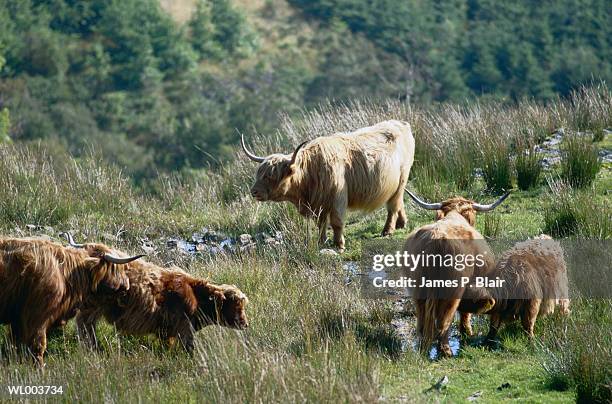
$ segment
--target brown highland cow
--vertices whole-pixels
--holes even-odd
[[[459,197],[453,198],[441,203],[426,203],[406,189],[410,197],[420,206],[426,209],[436,210],[436,222],[421,227],[413,231],[406,240],[404,251],[413,256],[469,256],[473,257],[461,271],[440,261],[427,265],[420,264],[413,271],[405,274],[415,279],[417,285],[413,291],[417,317],[417,331],[421,339],[421,348],[426,351],[432,342],[438,341],[438,351],[444,356],[452,356],[448,340],[450,325],[462,299],[473,299],[481,304],[472,311],[479,313],[491,308],[494,302],[485,288],[473,288],[463,283],[463,279],[473,280],[476,276],[484,275],[494,267],[494,255],[481,234],[474,228],[476,213],[491,211],[501,203],[509,194],[508,192],[491,205],[484,205]],[[471,334],[470,313],[461,313],[461,329],[463,333]],[[432,283],[423,286],[422,279],[426,279]],[[454,286],[440,286],[441,284]]]
[[[504,253],[498,261],[491,276],[499,277],[504,280],[504,286],[488,289],[495,300],[495,304],[491,310],[487,312],[490,316],[490,327],[487,339],[491,341],[495,339],[498,330],[502,324],[520,319],[524,330],[530,337],[534,337],[534,327],[537,318],[553,313],[557,304],[562,314],[569,314],[568,278],[563,250],[560,244],[547,235],[542,235],[533,239],[517,243],[510,249]]]
[[[77,318],[77,328],[82,341],[91,346],[96,345],[95,326],[98,320],[102,317],[124,334],[137,335],[155,334],[162,339],[172,343],[175,339],[179,339],[187,351],[193,351],[195,332],[208,325],[214,324],[239,329],[249,327],[245,310],[248,299],[239,289],[232,285],[216,285],[207,281],[190,276],[179,268],[163,268],[143,260],[139,260],[128,265],[125,270],[130,282],[130,290],[118,292],[106,289],[89,296],[80,308]],[[91,254],[99,250],[112,251],[117,254],[122,254],[100,244],[78,244],[68,235],[69,243],[76,248],[82,248]]]
[[[47,331],[55,325],[64,322],[74,315],[79,304],[101,288],[118,291],[129,289],[129,281],[121,266],[141,257],[119,258],[107,253],[91,254],[79,249],[62,247],[64,246],[44,239],[31,239],[3,238],[0,242],[0,284],[3,290],[0,294],[0,324],[9,324],[13,342],[27,347],[39,365],[44,365],[43,356],[46,349]]]

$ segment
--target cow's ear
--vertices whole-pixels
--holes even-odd
[[[286,177],[290,176],[294,174],[296,169],[296,165],[295,163],[293,164],[287,164],[287,165],[284,171],[284,177]]]

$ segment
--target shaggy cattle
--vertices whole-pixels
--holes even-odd
[[[262,158],[248,151],[242,137],[242,146],[245,153],[250,159],[260,164],[251,191],[252,196],[259,201],[288,201],[295,205],[302,216],[317,217],[321,244],[325,242],[328,224],[333,228],[334,244],[342,251],[346,245],[343,234],[345,214],[347,210],[371,211],[385,204],[388,212],[382,235],[389,235],[397,228],[403,228],[407,222],[403,202],[403,189],[407,181],[414,158],[414,140],[409,123],[391,120],[351,132],[319,137],[309,142],[301,143],[291,155],[273,154]]]
[[[172,342],[178,337],[187,351],[192,351],[194,346],[194,333],[207,325],[216,324],[241,330],[248,326],[245,309],[248,299],[239,289],[232,285],[215,285],[205,280],[194,278],[178,268],[163,268],[143,260],[139,260],[128,265],[125,270],[130,282],[130,288],[126,291],[118,292],[106,289],[89,296],[80,308],[77,318],[77,328],[82,341],[91,346],[95,345],[95,324],[102,317],[124,334],[139,335],[154,334],[167,341]],[[72,246],[91,252],[108,247],[98,244],[76,244],[70,235],[67,235]]]
[[[47,331],[55,325],[64,322],[76,313],[76,309],[80,303],[101,288],[112,290],[129,290],[129,280],[119,265],[128,263],[141,257],[120,258],[108,253],[92,254],[73,248],[66,248],[56,243],[46,240],[5,238],[0,240],[0,284],[2,288],[0,295],[0,324],[9,324],[13,343],[27,347],[39,365],[43,366],[43,356],[46,349]]]
[[[531,240],[517,243],[502,255],[490,276],[498,277],[504,280],[503,286],[488,289],[495,300],[493,308],[487,312],[490,316],[490,327],[487,339],[491,341],[495,339],[498,330],[502,323],[513,321],[520,318],[523,328],[533,338],[534,326],[537,318],[555,312],[555,306],[559,304],[560,312],[569,315],[568,280],[564,254],[560,244],[548,236],[542,235]]]
[[[494,302],[484,287],[471,287],[475,277],[486,274],[495,266],[494,256],[488,245],[480,233],[474,228],[476,212],[484,212],[492,210],[500,204],[510,193],[506,194],[490,205],[482,205],[470,200],[458,197],[439,203],[425,203],[406,189],[412,199],[420,206],[426,209],[436,210],[436,222],[418,228],[409,235],[403,250],[412,256],[421,256],[423,260],[406,275],[415,279],[416,285],[413,291],[417,317],[417,330],[420,337],[422,349],[426,349],[437,339],[439,352],[445,356],[452,356],[448,340],[449,329],[461,299],[471,299],[480,303],[479,307],[473,307],[473,313],[485,312],[493,306]],[[463,332],[471,334],[470,315],[462,312],[461,327]],[[434,257],[430,260],[424,261],[428,257]],[[465,284],[464,278],[470,282]],[[461,261],[461,266],[456,264]]]

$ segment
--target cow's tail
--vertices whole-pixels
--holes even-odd
[[[421,351],[428,352],[429,348],[436,338],[436,322],[438,307],[439,300],[434,298],[428,298],[425,303],[423,318],[421,341],[420,347]]]

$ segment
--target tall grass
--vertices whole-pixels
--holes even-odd
[[[568,183],[577,188],[583,188],[591,185],[595,179],[601,167],[601,163],[599,159],[597,147],[592,142],[591,137],[572,134],[566,136],[562,145],[562,149],[563,155],[561,163],[561,175]]]
[[[583,190],[575,190],[564,181],[548,178],[550,193],[544,205],[544,232],[555,237],[563,237],[576,236],[588,238],[609,239],[612,235],[612,209],[606,200],[599,200],[595,198],[594,193]]]
[[[528,190],[537,186],[539,182],[540,176],[542,171],[541,158],[540,154],[532,147],[522,151],[517,154],[515,162],[516,178],[519,189],[524,190]]]
[[[580,403],[609,403],[612,399],[612,369],[610,365],[612,361],[612,327],[612,302],[608,300],[591,300],[587,301],[583,298],[573,300],[574,306],[580,306],[579,311],[574,310],[571,316],[563,322],[547,322],[543,340],[540,346],[540,352],[543,366],[548,376],[548,382],[551,387],[561,390],[575,388],[576,401]]]
[[[482,166],[483,176],[487,190],[498,193],[512,188],[513,171],[510,148],[507,143],[498,139],[486,142],[483,151]]]

